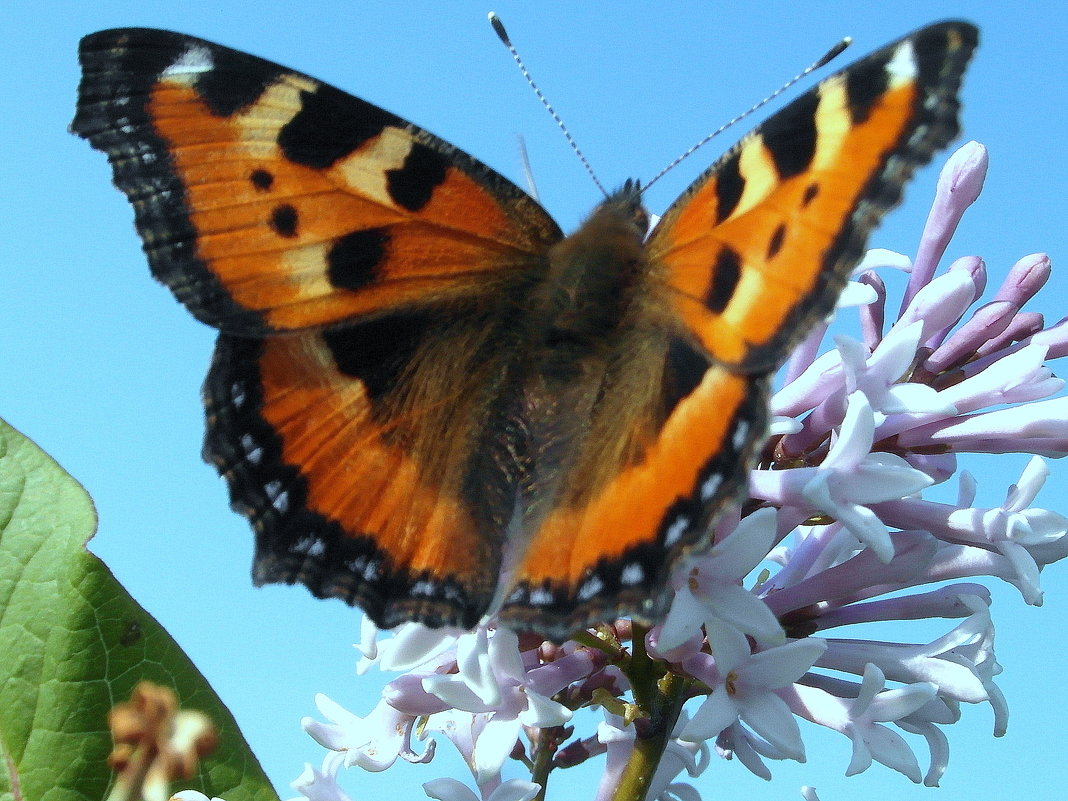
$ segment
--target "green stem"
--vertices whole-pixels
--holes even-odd
[[[613,801],[645,801],[652,778],[661,760],[686,698],[690,681],[667,670],[665,664],[649,656],[645,647],[646,628],[635,623],[632,633],[632,658],[623,669],[631,685],[635,703],[641,709],[646,725],[638,727],[633,749],[620,777],[619,783],[613,796]]]
[[[584,630],[571,635],[572,640],[585,646],[591,648],[601,651],[607,655],[613,660],[618,659],[622,656],[622,650],[614,639],[597,633],[593,633]]]
[[[559,727],[554,727],[550,729],[542,729],[539,734],[538,741],[535,746],[534,761],[531,770],[531,781],[540,785],[541,789],[535,797],[533,801],[545,801],[548,780],[552,765],[552,759],[555,754],[559,744],[561,731]]]

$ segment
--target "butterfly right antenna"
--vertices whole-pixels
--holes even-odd
[[[488,18],[491,25],[502,42],[508,49],[524,77],[542,104],[550,114],[564,135],[566,139],[595,184],[605,197],[608,197],[608,193],[597,177],[588,161],[569,132],[566,126],[537,86],[511,41],[503,24],[497,15],[493,12],[489,12]]]
[[[646,191],[655,183],[708,142],[762,107],[780,95],[792,86],[812,72],[824,66],[843,52],[852,42],[851,37],[845,37],[837,43],[820,58],[781,86],[775,91],[700,140],[666,166],[662,170],[643,186],[642,191]]]

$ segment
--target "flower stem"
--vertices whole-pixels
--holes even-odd
[[[552,761],[561,741],[562,727],[550,727],[552,728],[541,729],[535,747],[533,764],[531,768],[531,781],[540,785],[541,789],[532,801],[545,801],[548,780],[552,765]]]
[[[686,698],[686,690],[689,682],[683,677],[667,672],[658,683],[647,727],[638,728],[633,750],[623,771],[612,801],[645,801],[653,777],[660,762]]]
[[[635,623],[632,641],[632,657],[625,671],[633,690],[635,702],[643,711],[643,725],[635,725],[636,735],[634,746],[623,772],[611,801],[645,801],[650,784],[662,757],[687,696],[690,681],[667,670],[666,666],[649,656],[645,647],[645,628]]]

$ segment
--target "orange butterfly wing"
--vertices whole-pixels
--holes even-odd
[[[650,257],[666,265],[677,311],[687,327],[717,361],[752,373],[776,368],[807,327],[829,313],[849,274],[862,255],[869,232],[901,198],[903,186],[914,170],[958,135],[958,93],[964,69],[978,41],[977,29],[964,22],[947,22],[927,27],[887,46],[819,84],[744,139],[692,185],[665,214],[649,245]]]
[[[418,302],[484,293],[487,276],[514,262],[524,263],[562,237],[557,226],[533,199],[496,173],[441,140],[390,113],[304,75],[255,57],[184,35],[148,29],[121,29],[90,34],[80,45],[83,74],[73,131],[110,156],[117,186],[130,197],[152,270],[201,321],[231,333],[256,334],[321,326]]]
[[[520,294],[544,269],[544,253],[562,234],[542,208],[501,176],[420,128],[359,99],[276,64],[188,36],[148,29],[124,29],[90,34],[80,45],[83,74],[73,131],[110,156],[116,184],[130,198],[152,271],[198,318],[222,331],[204,391],[209,423],[204,453],[230,482],[233,506],[248,516],[257,530],[256,582],[303,582],[318,596],[336,596],[360,605],[383,627],[407,620],[471,625],[485,612],[496,584],[501,530],[513,503],[489,497],[507,495],[515,474],[486,463],[507,459],[488,426],[506,427],[494,400],[514,353],[508,350],[512,310],[498,300]],[[473,495],[471,476],[489,471],[494,487]]]

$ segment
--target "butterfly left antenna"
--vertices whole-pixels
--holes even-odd
[[[563,122],[536,84],[511,41],[503,24],[497,15],[493,12],[489,12],[488,20],[502,42],[508,49],[524,77],[542,104],[550,114],[564,135],[566,139],[595,184],[606,198],[608,193],[597,177],[588,161]]]

